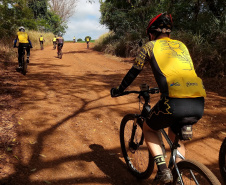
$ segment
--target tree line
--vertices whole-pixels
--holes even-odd
[[[126,47],[131,47],[132,44],[128,44],[128,41],[135,43],[141,39],[146,38],[146,27],[151,18],[159,14],[160,13],[167,12],[171,14],[173,18],[173,30],[171,37],[179,39],[185,42],[189,48],[195,64],[197,67],[200,74],[206,74],[209,76],[224,76],[226,72],[225,64],[226,60],[226,52],[225,48],[226,38],[226,0],[120,0],[122,1],[114,0],[100,0],[101,6],[100,10],[101,12],[101,17],[100,22],[108,27],[114,34],[104,40],[105,44],[104,47],[106,48],[108,44],[114,45],[114,44],[121,48],[114,47],[118,52],[116,50],[116,54],[125,56],[127,51],[131,51]],[[127,55],[131,55],[128,52]]]
[[[0,0],[0,39],[6,39],[10,37],[15,34],[15,30],[17,30],[19,26],[23,26],[27,29],[47,32],[51,32],[55,34],[59,34],[60,33],[64,34],[67,28],[67,22],[70,16],[72,15],[77,3],[77,0]]]

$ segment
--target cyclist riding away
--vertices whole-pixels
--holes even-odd
[[[59,57],[59,46],[61,46],[61,50],[63,48],[64,40],[62,36],[62,35],[59,34],[56,40],[57,44],[57,54]]]
[[[172,28],[172,17],[166,13],[162,13],[151,19],[146,30],[149,40],[142,48],[139,54],[136,58],[134,64],[123,79],[119,87],[111,89],[111,96],[116,97],[122,93],[134,80],[141,71],[146,63],[150,63],[153,73],[161,94],[160,99],[157,103],[151,110],[144,123],[143,128],[144,137],[148,147],[158,167],[158,171],[155,180],[164,183],[168,183],[174,181],[171,172],[167,167],[161,147],[161,141],[158,135],[158,130],[160,129],[169,127],[169,136],[174,141],[175,135],[181,127],[178,123],[185,125],[193,125],[202,117],[204,109],[204,98],[206,95],[202,81],[196,74],[191,57],[187,48],[181,41],[170,39],[170,35]],[[184,146],[180,141],[180,146],[179,150],[181,154],[185,156],[185,150]],[[179,158],[177,160],[178,163]]]
[[[56,36],[55,36],[52,41],[53,41],[53,46],[55,50],[56,44],[56,38],[57,40]]]
[[[14,48],[16,47],[17,39],[19,43],[18,50],[18,57],[19,69],[23,68],[22,67],[22,58],[23,48],[26,47],[27,57],[27,63],[29,63],[30,52],[30,48],[32,48],[32,45],[28,35],[25,31],[25,29],[22,25],[19,29],[19,32],[17,32],[17,35],[14,41]]]
[[[87,36],[86,38],[85,36],[85,40],[87,44],[87,48],[89,48],[90,37]]]
[[[76,40],[75,35],[73,38],[73,41],[75,44]]]
[[[41,34],[39,39],[41,50],[43,47],[44,41],[45,41],[43,36]]]

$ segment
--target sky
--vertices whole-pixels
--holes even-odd
[[[73,40],[74,35],[76,38],[76,40],[80,38],[84,40],[86,36],[91,36],[92,40],[98,39],[101,35],[108,32],[108,30],[105,26],[100,24],[99,22],[101,14],[99,10],[100,9],[100,5],[99,0],[95,0],[95,2],[91,4],[86,1],[88,0],[79,0],[79,1],[75,9],[75,12],[68,22],[68,28],[63,36],[65,41]]]

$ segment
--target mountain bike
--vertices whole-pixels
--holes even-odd
[[[22,64],[21,62],[21,67],[22,67],[20,71],[23,75],[26,75],[27,71],[27,67],[28,59],[25,59],[25,55],[26,47],[23,47],[23,49],[21,58]],[[17,46],[16,48],[18,48]]]
[[[58,56],[61,60],[62,58],[62,45],[59,45],[58,50]]]
[[[226,138],[225,138],[222,143],[220,148],[219,157],[219,164],[220,172],[225,184],[226,184]]]
[[[56,42],[54,42],[53,44],[53,48],[55,51],[56,47]]]
[[[153,171],[154,167],[154,160],[144,141],[144,137],[142,128],[146,117],[151,110],[150,101],[150,94],[154,94],[159,93],[159,88],[150,88],[145,84],[141,86],[141,91],[125,91],[121,94],[119,96],[127,95],[133,93],[138,95],[139,103],[143,103],[143,107],[140,114],[129,114],[124,117],[121,122],[120,129],[120,140],[122,153],[129,171],[136,177],[139,179],[145,179],[149,178]],[[173,143],[163,128],[158,133],[161,140],[163,135],[170,147],[171,153],[168,168],[172,170],[173,178],[173,185],[180,184],[184,185],[189,184],[203,184],[220,185],[219,181],[213,173],[204,165],[196,161],[190,160],[185,160],[184,156],[176,149],[179,147],[180,133],[177,134]],[[182,159],[180,162],[176,163],[176,156],[178,156]],[[163,153],[165,153],[165,147],[163,141],[162,144]],[[154,181],[153,184],[158,183]],[[144,100],[144,103],[141,101]]]
[[[89,49],[89,42],[87,42],[87,49]]]
[[[43,42],[40,43],[41,50],[43,50],[44,49],[43,44]]]

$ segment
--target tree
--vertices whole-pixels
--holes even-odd
[[[62,22],[67,22],[68,20],[73,14],[75,10],[75,8],[77,5],[78,0],[49,0],[50,5],[50,9],[51,11],[56,13],[61,18]]]

